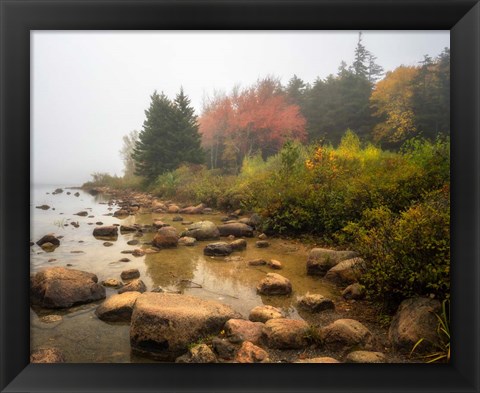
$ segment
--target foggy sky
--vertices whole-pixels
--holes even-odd
[[[90,174],[94,172],[107,172],[121,176],[123,172],[123,164],[119,154],[122,144],[122,136],[135,129],[140,132],[153,91],[164,92],[172,99],[182,86],[199,116],[203,98],[216,90],[229,92],[234,85],[247,86],[268,75],[279,77],[284,85],[295,74],[310,84],[318,77],[322,78],[337,72],[341,59],[351,64],[359,32],[94,32],[33,31],[31,37],[32,117],[31,129],[32,151],[32,183],[78,185],[91,179]],[[387,70],[392,70],[400,65],[417,65],[426,53],[435,57],[446,47],[450,46],[449,31],[421,32],[367,32],[363,33],[363,43],[377,58],[377,62]]]

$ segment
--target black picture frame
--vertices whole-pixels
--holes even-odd
[[[359,0],[315,1],[308,0],[236,1],[166,1],[102,0],[98,1],[44,0],[0,0],[1,53],[0,218],[1,297],[0,388],[2,392],[260,392],[479,392],[479,380],[479,240],[480,72],[480,6],[477,1],[465,0],[398,1]],[[29,252],[28,248],[30,217],[30,30],[55,30],[289,30],[434,30],[451,30],[451,102],[452,212],[451,216],[452,262],[452,361],[445,365],[409,364],[356,365],[274,364],[257,365],[147,364],[29,364]]]

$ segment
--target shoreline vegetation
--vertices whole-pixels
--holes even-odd
[[[317,293],[307,293],[295,305],[318,317],[317,324],[284,317],[280,309],[267,305],[254,308],[246,320],[228,305],[183,294],[147,291],[137,272],[118,294],[108,297],[96,311],[98,318],[129,321],[132,352],[157,360],[184,362],[258,362],[281,361],[324,363],[348,362],[373,363],[419,361],[449,361],[450,233],[449,49],[433,59],[426,55],[420,66],[402,66],[385,74],[373,55],[364,47],[360,34],[352,66],[342,63],[337,74],[307,85],[295,75],[285,87],[271,75],[248,87],[217,94],[206,102],[199,118],[182,88],[173,101],[162,93],[153,92],[142,129],[124,136],[121,154],[125,164],[125,174],[121,177],[98,172],[82,188],[91,193],[107,193],[119,209],[112,215],[120,219],[145,213],[198,215],[182,233],[160,220],[146,226],[120,226],[120,233],[154,231],[152,243],[138,249],[139,256],[198,241],[216,240],[203,248],[203,254],[230,263],[228,255],[247,247],[247,239],[256,238],[255,247],[268,247],[269,239],[286,238],[299,241],[308,248],[308,260],[297,262],[305,265],[304,274],[334,283],[341,297],[335,302]],[[258,285],[257,293],[269,296],[291,296],[293,284],[281,274],[281,260],[247,261],[270,269]],[[39,303],[44,302],[41,282],[71,280],[71,272],[53,271],[49,277],[35,276]],[[221,213],[227,218],[220,226],[201,219],[202,214]],[[102,237],[118,236],[116,226],[94,228]],[[81,272],[80,283],[94,280],[87,272]],[[345,317],[348,308],[359,320]],[[94,293],[102,295],[100,284]]]

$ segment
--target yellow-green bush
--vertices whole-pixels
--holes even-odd
[[[366,259],[367,271],[361,279],[372,297],[383,300],[386,306],[395,307],[404,298],[415,296],[432,294],[441,299],[448,298],[450,287],[450,200],[449,189],[447,185],[442,189],[427,193],[422,200],[413,204],[406,210],[397,214],[384,206],[366,210],[359,222],[348,224],[343,230],[352,238],[355,248]]]

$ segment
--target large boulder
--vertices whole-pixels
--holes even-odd
[[[440,314],[441,306],[440,301],[428,298],[412,298],[403,301],[400,305],[395,315],[392,320],[388,333],[389,339],[393,347],[400,352],[409,353],[417,342],[421,339],[423,339],[422,343],[417,347],[416,352],[421,353],[430,351],[434,346],[439,344],[439,337],[437,331],[439,322],[435,314]]]
[[[241,223],[237,222],[235,223],[231,223],[220,225],[218,229],[220,233],[220,236],[228,236],[232,235],[236,237],[253,237],[253,229],[251,226]]]
[[[170,226],[166,226],[168,227],[163,227],[158,230],[155,236],[152,241],[153,246],[161,249],[164,248],[173,248],[177,247],[179,237],[175,228]]]
[[[118,227],[116,226],[102,226],[94,228],[93,232],[93,236],[96,238],[101,239],[116,239],[118,236]]]
[[[354,258],[357,254],[352,251],[339,251],[321,248],[313,248],[309,253],[307,261],[307,275],[316,275],[323,276],[333,267],[340,262],[344,260]]]
[[[268,347],[279,349],[298,349],[305,348],[308,344],[308,334],[309,326],[304,320],[296,320],[281,318],[276,319],[271,319],[266,322],[263,329],[263,334]]]
[[[207,336],[219,334],[227,320],[240,317],[232,308],[216,301],[206,300],[187,295],[147,292],[138,297],[132,315],[130,331],[130,342],[133,351],[138,354],[160,360],[173,360],[187,351],[189,345]]]
[[[30,277],[30,290],[31,302],[46,308],[67,308],[74,305],[92,302],[105,298],[106,294],[105,288],[98,283],[98,279],[96,275],[88,272],[60,267],[51,267],[43,270]]]
[[[218,239],[220,235],[219,231],[217,227],[213,222],[209,221],[201,221],[191,225],[187,229],[183,234],[185,236],[192,237],[198,240],[214,240]]]
[[[209,256],[226,256],[230,255],[233,251],[231,245],[225,242],[215,242],[217,243],[212,243],[207,245],[204,249],[204,255]]]
[[[325,347],[330,350],[339,351],[343,351],[355,348],[362,348],[369,349],[372,344],[372,334],[365,326],[356,320],[350,319],[339,319],[320,330],[320,337]]]
[[[141,294],[140,292],[131,291],[120,294],[112,295],[107,299],[96,309],[95,313],[99,319],[106,321],[113,322],[123,322],[130,321],[134,306],[137,299]]]
[[[289,280],[279,274],[275,273],[268,273],[264,279],[262,279],[257,287],[257,292],[264,295],[289,295],[292,291],[292,286]]]
[[[347,284],[351,284],[358,281],[361,276],[365,271],[365,263],[363,259],[359,258],[354,258],[346,260],[340,262],[326,273],[325,278],[331,281],[341,285]]]
[[[245,341],[249,341],[254,344],[258,344],[262,335],[262,332],[264,324],[259,322],[254,322],[246,320],[240,319],[229,319],[224,326],[224,330],[227,337],[231,342],[238,343]]]

